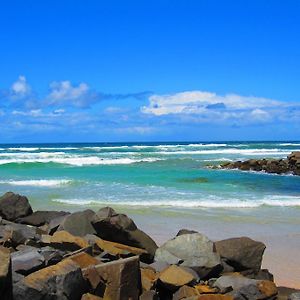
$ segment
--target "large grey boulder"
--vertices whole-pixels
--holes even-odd
[[[94,228],[91,223],[92,220],[95,214],[92,210],[88,209],[88,210],[73,213],[65,217],[60,224],[57,230],[60,231],[66,231],[76,236],[84,236],[88,234],[95,234],[96,232]]]
[[[160,261],[165,262],[169,264],[180,264],[178,265],[189,267],[195,270],[199,275],[201,279],[209,277],[218,275],[222,271],[221,260],[219,255],[214,252],[214,246],[212,241],[211,241],[205,236],[199,233],[194,233],[190,234],[186,234],[178,236],[173,239],[168,241],[156,250],[155,257],[155,261]]]
[[[92,224],[96,231],[97,236],[105,240],[116,242],[127,245],[139,248],[145,249],[149,254],[148,260],[152,262],[157,246],[153,239],[145,233],[137,228],[136,224],[127,216],[123,214],[117,214],[110,216],[104,218],[102,214],[99,218],[99,213],[97,213],[93,219]],[[109,212],[108,208],[105,210]]]
[[[81,269],[76,263],[71,260],[65,260],[55,265],[44,268],[25,277],[14,286],[14,300],[80,300],[82,295],[87,291],[88,287],[82,275]]]
[[[50,221],[56,218],[65,216],[69,214],[68,212],[60,211],[35,211],[37,212],[33,212],[31,215],[17,219],[16,222],[18,223],[30,225],[35,226],[40,226],[51,223],[50,222]]]
[[[243,271],[248,269],[253,270],[254,273],[258,273],[261,267],[262,259],[266,246],[261,242],[255,241],[247,237],[242,237],[238,238],[233,238],[220,241],[215,243],[216,250],[223,259],[225,259],[226,263],[233,267],[234,267],[235,271]]]
[[[1,196],[0,199],[0,216],[7,220],[11,221],[15,221],[16,219],[30,215],[33,212],[28,200],[26,197],[12,192],[8,192]]]

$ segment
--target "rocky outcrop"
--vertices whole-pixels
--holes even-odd
[[[15,219],[15,223],[0,217],[0,300],[94,300],[98,299],[111,300],[184,300],[224,300],[295,300],[300,297],[296,290],[277,288],[269,271],[261,268],[261,262],[265,248],[264,244],[245,237],[235,238],[213,242],[202,234],[191,230],[181,230],[176,237],[168,241],[158,248],[153,240],[143,232],[139,230],[133,221],[125,215],[116,213],[112,208],[106,207],[95,213],[89,210],[71,214],[63,212],[39,212]],[[50,220],[51,215],[54,219]]]
[[[28,216],[29,215],[33,212],[28,200],[25,196],[21,196],[21,195],[10,192],[7,192],[7,193],[0,197],[0,216],[7,220],[12,221],[14,221],[19,218]]]
[[[228,169],[238,169],[244,171],[262,171],[267,173],[284,174],[289,173],[295,175],[300,175],[300,152],[293,152],[285,159],[252,159],[244,161],[227,162],[218,166],[210,166],[211,168]]]

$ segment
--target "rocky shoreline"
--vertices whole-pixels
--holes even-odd
[[[244,171],[253,171],[270,173],[277,174],[285,174],[300,175],[300,151],[296,152],[292,152],[286,159],[252,159],[244,161],[228,162],[222,164],[217,166],[209,166],[210,168],[219,169],[238,169]]]
[[[241,237],[213,242],[201,233],[184,229],[179,231],[177,236],[158,247],[153,239],[137,227],[133,220],[124,214],[118,213],[108,206],[96,211],[88,210],[72,213],[61,211],[33,211],[26,197],[10,192],[0,197],[0,300],[7,300],[91,300],[95,299],[116,300],[155,300],[179,300],[183,299],[196,300],[225,300],[286,299],[295,300],[300,299],[300,291],[275,286],[272,273],[265,269],[260,269],[265,248],[264,244],[246,237]]]

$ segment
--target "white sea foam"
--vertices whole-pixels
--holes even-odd
[[[0,159],[0,165],[6,164],[17,163],[54,163],[72,165],[76,166],[93,165],[124,165],[137,163],[144,162],[154,162],[162,159],[156,158],[143,158],[139,159],[125,158],[118,158],[112,159],[102,158],[95,156],[88,156],[84,157],[80,156],[60,157],[50,157],[44,158],[38,158],[40,157],[32,158],[22,158]]]
[[[0,181],[0,184],[6,184],[14,186],[29,186],[48,187],[56,187],[65,185],[70,183],[72,181],[70,180],[63,179],[57,180],[51,179],[47,180],[45,179],[42,179],[38,180],[18,180]]]
[[[199,201],[195,200],[177,200],[171,201],[167,200],[147,201],[105,201],[101,200],[79,199],[53,199],[52,201],[70,205],[112,205],[146,207],[171,207],[194,208],[256,208],[262,206],[266,206],[293,207],[300,206],[300,197],[294,196],[279,196],[275,195],[273,196],[266,197],[261,200],[241,200],[237,199],[225,200],[226,199],[220,200],[220,199]]]
[[[281,146],[300,146],[300,143],[280,143],[282,144],[278,144]]]
[[[14,151],[23,151],[27,152],[28,150],[28,152],[35,151],[39,150],[39,148],[29,147],[11,147],[6,149],[9,149],[7,150]]]

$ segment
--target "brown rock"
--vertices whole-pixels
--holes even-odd
[[[157,275],[156,272],[148,268],[141,268],[141,279],[142,287],[143,291],[147,291],[152,289],[154,286],[158,277],[158,273]]]
[[[73,236],[73,235],[65,231],[56,231],[50,238],[50,246],[60,249],[65,250],[73,251],[77,250],[81,248],[85,248],[89,246],[88,242],[82,238],[77,236]]]
[[[159,280],[167,289],[172,290],[176,290],[182,286],[187,285],[192,283],[196,280],[195,279],[193,275],[182,268],[178,266],[174,265],[171,265],[171,266],[162,271],[159,276]]]
[[[218,290],[215,288],[208,286],[210,285],[201,284],[197,284],[199,285],[195,285],[194,287],[200,295],[201,294],[210,294],[217,293]]]
[[[190,298],[186,298],[186,300],[234,300],[234,298],[233,297],[229,295],[213,294],[208,294],[206,295],[201,295],[194,297]]]
[[[104,251],[112,255],[117,256],[127,256],[131,254],[132,255],[140,255],[145,254],[148,252],[147,251],[143,249],[130,246],[114,242],[104,240],[93,235],[88,235],[84,238],[91,244],[97,245],[98,248],[102,251]]]
[[[85,278],[89,281],[90,285],[95,292],[93,293],[101,297],[105,300],[111,300],[109,299],[118,300],[129,299],[136,300],[139,298],[140,286],[140,281],[139,258],[137,256],[123,259],[122,259],[107,263],[89,267],[83,270]]]
[[[265,297],[265,298],[269,298],[273,296],[277,295],[278,291],[276,286],[273,281],[261,280],[263,281],[258,281],[257,286],[259,290]]]
[[[80,266],[81,269],[86,268],[93,265],[97,265],[101,262],[95,258],[85,252],[81,252],[67,258],[67,260],[71,260],[76,263],[76,264]]]
[[[151,290],[149,291],[147,291],[143,292],[139,299],[140,300],[159,300],[159,298],[155,291]]]
[[[99,297],[89,293],[87,293],[83,295],[81,299],[82,300],[101,300],[104,298]]]
[[[184,285],[185,286],[180,287],[178,291],[173,295],[173,300],[178,300],[185,299],[189,297],[197,296],[198,294],[195,288]]]
[[[44,268],[25,277],[14,286],[14,300],[40,300],[44,299],[59,300],[80,300],[82,296],[87,289],[86,283],[82,276],[81,270],[77,264],[70,260],[65,260],[53,266]]]
[[[0,298],[4,300],[8,300],[12,299],[12,274],[11,265],[10,252],[7,248],[0,247],[0,294]]]

